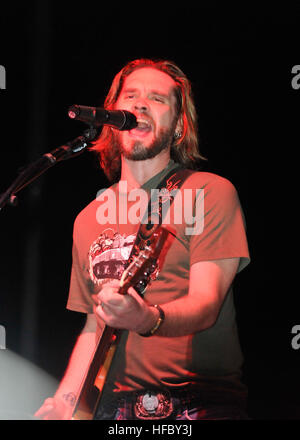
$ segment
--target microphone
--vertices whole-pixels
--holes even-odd
[[[102,108],[94,107],[90,107],[78,105],[72,105],[68,110],[68,116],[72,119],[76,119],[91,125],[95,126],[108,125],[122,131],[126,130],[130,130],[138,126],[136,118],[133,114],[128,111],[124,110],[107,110]]]

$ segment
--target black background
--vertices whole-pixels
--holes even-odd
[[[175,61],[191,79],[198,113],[201,151],[208,159],[203,170],[219,174],[231,180],[238,190],[245,215],[252,262],[236,279],[235,295],[241,342],[245,357],[245,378],[249,387],[249,409],[252,417],[258,419],[283,419],[300,418],[299,351],[292,348],[292,326],[300,324],[297,275],[298,219],[297,174],[300,91],[292,88],[292,67],[300,63],[298,36],[300,7],[267,8],[259,7],[221,8],[212,2],[202,2],[202,7],[172,3],[121,6],[90,2],[31,1],[24,4],[9,3],[1,7],[1,37],[0,64],[6,68],[6,90],[0,90],[1,133],[0,192],[5,191],[15,178],[20,168],[35,159],[81,134],[86,126],[67,118],[67,108],[73,104],[101,106],[115,74],[130,60],[142,57],[166,58]],[[0,213],[0,324],[5,326],[7,348],[25,357],[59,380],[64,372],[74,343],[84,321],[83,315],[65,310],[70,275],[73,220],[82,208],[94,198],[98,190],[109,185],[93,156],[86,152],[79,157],[59,164],[18,194],[19,203],[17,208],[6,206]]]

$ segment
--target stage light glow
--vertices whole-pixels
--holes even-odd
[[[0,420],[36,420],[34,414],[46,398],[54,394],[58,385],[56,380],[45,372],[27,360],[6,349],[0,349]]]

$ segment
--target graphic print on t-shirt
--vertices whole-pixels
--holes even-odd
[[[110,228],[104,230],[96,240],[92,244],[89,251],[89,271],[90,277],[94,284],[100,285],[104,282],[110,279],[120,279],[131,251],[136,235],[134,234],[128,235],[124,234],[122,235]]]

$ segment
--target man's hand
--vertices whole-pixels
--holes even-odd
[[[47,398],[44,402],[40,409],[34,414],[35,417],[44,420],[71,420],[74,408],[70,403],[58,397],[54,397],[52,398]]]
[[[139,333],[145,333],[154,326],[158,318],[158,311],[152,307],[149,307],[133,288],[129,288],[127,294],[123,295],[118,293],[120,286],[120,282],[114,279],[113,281],[106,283],[97,295],[93,295],[94,307],[94,312],[97,318],[99,318],[105,322],[108,326],[119,329],[125,329]]]

